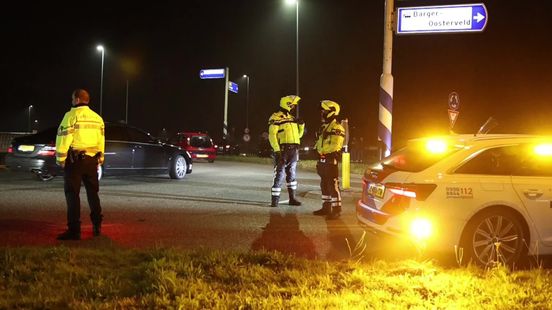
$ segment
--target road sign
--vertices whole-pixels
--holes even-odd
[[[460,112],[456,110],[453,110],[449,109],[448,112],[449,117],[450,129],[452,129],[453,128],[456,121]]]
[[[459,32],[474,32],[483,31],[486,25],[488,17],[487,10],[483,3],[467,4],[438,6],[408,7],[398,8],[397,17],[398,20],[396,32],[398,34],[442,33]]]
[[[251,138],[249,134],[248,135],[247,133],[243,135],[243,141],[245,142],[249,142]]]
[[[454,92],[451,92],[449,95],[448,101],[449,109],[456,111],[458,110],[460,105],[460,101],[458,93]]]
[[[203,79],[217,79],[224,78],[225,76],[225,69],[204,69],[200,70],[200,78]]]
[[[229,91],[230,91],[237,94],[238,92],[238,84],[237,84],[233,82],[229,81]]]

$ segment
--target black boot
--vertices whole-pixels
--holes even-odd
[[[93,227],[93,236],[96,237],[101,235],[101,224],[94,224]]]
[[[271,207],[278,207],[279,202],[279,198],[281,197],[277,196],[272,196],[271,201]]]
[[[292,206],[301,206],[301,202],[296,199],[295,196],[295,190],[288,188],[289,198],[289,202],[288,204]]]
[[[103,217],[103,215],[101,215],[97,218],[93,218],[93,216],[91,216],[91,218],[93,225],[93,236],[95,237],[100,236],[101,232],[101,225]]]
[[[341,210],[341,206],[336,206],[331,208],[331,212],[328,214],[327,219],[336,219],[340,217]]]
[[[331,206],[329,202],[328,203],[324,202],[322,208],[313,212],[314,216],[315,215],[321,216],[328,215],[331,213]]]
[[[59,240],[80,240],[80,232],[72,231],[73,230],[68,230],[63,233],[58,235],[56,239]]]

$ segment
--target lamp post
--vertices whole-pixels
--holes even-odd
[[[103,80],[104,62],[104,58],[105,50],[103,46],[102,45],[98,45],[97,48],[97,50],[101,52],[101,71],[100,90],[100,116],[103,116],[102,112],[103,100]]]
[[[28,108],[28,123],[29,127],[28,125],[29,132],[32,132],[31,115],[31,110],[33,107],[33,105],[29,105]]]
[[[286,4],[291,5],[295,5],[296,11],[296,95],[299,96],[299,0],[286,0]],[[299,108],[298,104],[296,109],[297,117],[299,117]]]
[[[246,130],[249,130],[248,119],[248,115],[249,97],[249,85],[250,77],[247,75],[243,75],[243,78],[246,78],[246,114]]]

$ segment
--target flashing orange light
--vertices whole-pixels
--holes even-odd
[[[431,139],[427,141],[425,146],[427,151],[433,154],[439,154],[443,153],[447,151],[448,145],[446,141],[442,139]]]
[[[415,219],[411,222],[410,231],[413,237],[414,237],[418,240],[427,240],[432,234],[432,223],[428,219],[422,218],[419,218]]]
[[[537,145],[534,150],[537,155],[542,156],[552,156],[552,144],[539,144],[541,145]]]

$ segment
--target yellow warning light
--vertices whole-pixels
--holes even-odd
[[[428,219],[422,218],[416,218],[411,222],[410,231],[412,235],[413,236],[418,240],[426,240],[431,236],[432,232],[432,224]]]
[[[539,144],[541,145],[537,145],[534,150],[537,155],[542,156],[552,156],[552,144]]]
[[[448,145],[446,141],[442,139],[431,139],[429,140],[428,140],[425,146],[427,151],[434,154],[439,154],[443,153],[447,151]]]

